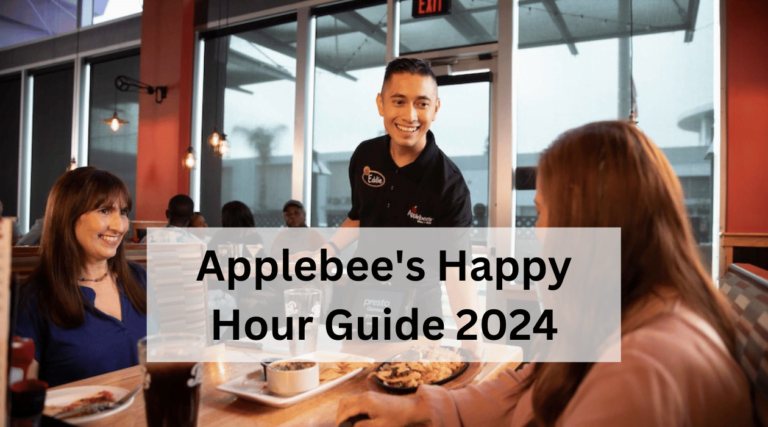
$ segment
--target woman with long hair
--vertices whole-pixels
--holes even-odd
[[[252,212],[245,204],[239,201],[231,201],[223,205],[222,210],[222,227],[227,228],[251,228],[255,227],[255,224]]]
[[[357,423],[355,427],[416,425],[449,426],[562,426],[571,425],[610,426],[752,426],[753,420],[748,381],[735,360],[734,326],[727,315],[727,306],[699,261],[686,212],[681,186],[664,154],[636,127],[625,122],[595,122],[563,133],[541,156],[538,166],[536,204],[539,215],[537,227],[621,227],[621,363],[534,363],[517,372],[507,371],[495,380],[451,392],[436,386],[422,386],[412,397],[398,397],[369,393],[341,402],[338,413],[339,422],[364,412],[372,419]]]
[[[122,241],[129,227],[128,213],[132,205],[129,189],[117,176],[105,171],[86,166],[66,173],[55,182],[48,198],[40,247],[40,263],[20,290],[20,307],[14,334],[35,339],[35,357],[40,365],[39,377],[53,386],[136,365],[138,361],[136,344],[146,333],[146,272],[138,265],[127,261]]]

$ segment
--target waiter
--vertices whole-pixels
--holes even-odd
[[[358,227],[454,227],[471,228],[472,216],[469,190],[459,169],[437,145],[433,133],[428,129],[436,118],[440,107],[436,77],[428,65],[420,59],[399,58],[390,62],[386,69],[382,88],[376,99],[379,114],[383,117],[386,135],[363,142],[358,146],[350,160],[349,175],[352,194],[352,208],[337,234],[322,247],[335,256],[358,237]],[[459,282],[457,268],[448,268],[446,284],[453,314],[464,308],[477,309],[477,297],[475,283]],[[425,317],[434,316],[442,317],[439,281],[435,278],[421,282],[414,297],[416,304]]]

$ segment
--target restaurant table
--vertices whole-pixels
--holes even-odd
[[[260,369],[259,363],[205,362],[198,422],[199,427],[207,426],[222,427],[247,425],[262,426],[307,426],[330,427],[334,426],[339,401],[369,390],[366,383],[368,375],[375,365],[347,381],[316,396],[287,408],[276,408],[239,398],[232,394],[215,390],[219,385],[238,377]],[[503,362],[486,363],[472,382],[474,384],[493,379],[506,369],[513,369],[519,365],[522,360],[522,351],[519,347],[485,344],[485,353],[489,360],[503,360]],[[78,386],[115,386],[131,390],[142,383],[142,375],[139,365],[60,386],[50,389],[57,390]],[[87,426],[129,426],[142,427],[146,426],[144,397],[141,391],[131,406],[116,414],[88,423]]]

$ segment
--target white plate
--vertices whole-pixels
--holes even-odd
[[[260,369],[243,376],[234,379],[217,387],[218,390],[234,394],[242,398],[278,408],[283,408],[291,406],[317,395],[338,385],[352,378],[364,369],[358,368],[337,379],[323,383],[316,388],[290,397],[279,396],[271,393],[267,390],[266,383],[262,379],[262,370]],[[327,363],[338,361],[373,363],[374,359],[342,353],[324,352],[319,352],[299,357],[303,360],[313,360],[319,363]]]
[[[105,390],[111,392],[117,401],[130,391],[123,388],[110,386],[80,386],[61,389],[47,392],[46,397],[45,406],[64,406],[83,398],[94,395],[99,392]],[[133,403],[135,396],[127,402],[119,407],[94,414],[75,418],[68,418],[64,421],[68,423],[78,425],[110,416],[127,408]]]

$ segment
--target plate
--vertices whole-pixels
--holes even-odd
[[[396,387],[388,385],[376,376],[371,376],[371,378],[378,386],[391,393],[401,395],[413,393],[417,391],[418,387]],[[469,362],[463,362],[463,365],[449,376],[441,380],[428,384],[429,385],[443,385],[455,379],[465,372],[469,366]],[[383,366],[389,363],[388,361],[381,364],[376,368],[376,372],[379,372]],[[451,347],[441,347],[452,350],[454,349]],[[463,353],[463,349],[459,349],[459,353]],[[463,357],[468,357],[465,353]],[[397,357],[397,355],[392,358]]]
[[[107,386],[80,386],[60,389],[46,392],[45,406],[65,406],[78,400],[95,394],[105,390],[111,392],[117,401],[130,391],[121,387]],[[129,401],[117,408],[107,410],[94,414],[73,418],[68,418],[64,421],[68,423],[78,425],[111,416],[126,409],[134,402],[135,395]]]
[[[334,380],[328,381],[313,389],[293,396],[286,397],[273,394],[267,390],[267,385],[263,378],[261,369],[229,381],[217,387],[217,390],[234,394],[242,398],[274,407],[281,408],[289,407],[324,392],[349,380],[365,369],[361,367],[350,372]],[[301,356],[301,360],[313,360],[319,363],[327,363],[338,361],[373,363],[374,359],[342,353],[326,352],[319,351],[312,354]]]

